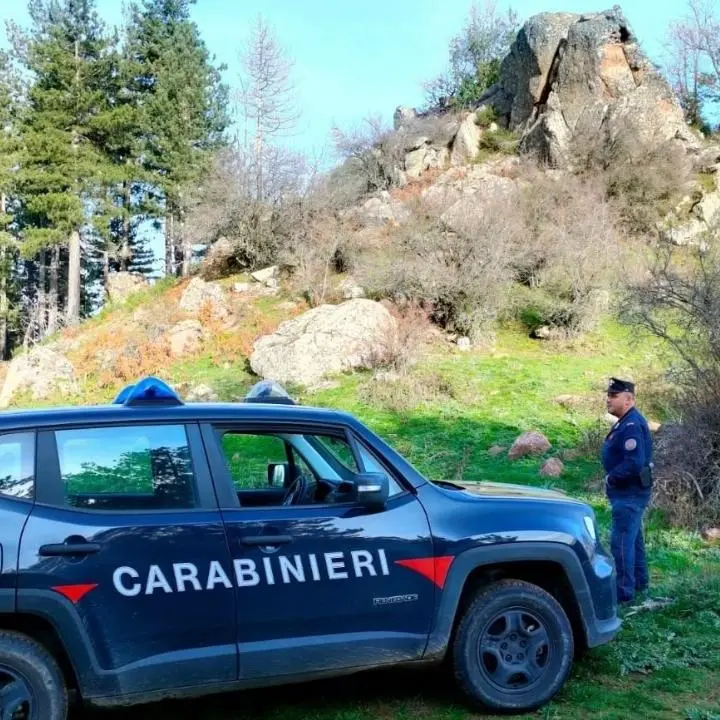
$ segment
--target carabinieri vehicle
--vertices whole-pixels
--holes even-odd
[[[613,562],[598,542],[592,508],[559,492],[492,483],[464,484],[427,480],[398,453],[351,414],[297,405],[276,383],[260,381],[241,404],[186,404],[165,382],[149,377],[125,389],[109,406],[6,412],[0,416],[0,720],[64,720],[73,701],[92,706],[126,705],[336,676],[386,666],[449,663],[470,704],[484,708],[523,711],[543,705],[564,685],[577,651],[610,641],[618,630]]]

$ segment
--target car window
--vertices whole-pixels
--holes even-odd
[[[92,509],[127,510],[153,510],[191,508],[196,506],[195,480],[186,431],[183,425],[159,425],[155,426],[143,426],[75,429],[56,432],[57,448],[66,503],[71,506]]]
[[[281,438],[271,435],[230,432],[225,432],[222,437],[222,449],[236,490],[250,490],[265,489],[269,487],[268,465],[272,464],[285,463],[288,459],[285,443]]]
[[[284,498],[283,486],[288,489],[299,474],[305,477],[307,490],[301,504],[313,504],[329,502],[342,502],[342,495],[336,492],[344,481],[352,480],[360,469],[353,449],[344,437],[321,434],[257,434],[235,431],[223,432],[221,443],[227,466],[242,505],[250,505],[258,501],[264,504],[280,504]],[[367,471],[386,473],[390,481],[390,494],[394,495],[403,492],[402,488],[377,458],[364,445],[361,449]],[[271,483],[272,465],[282,464],[285,475],[284,483]],[[249,496],[243,497],[243,491],[264,490],[270,491],[263,500]],[[273,496],[272,490],[279,491]]]
[[[32,499],[34,495],[35,437],[34,433],[8,433],[0,435],[0,495],[17,498]]]

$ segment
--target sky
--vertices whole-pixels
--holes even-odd
[[[302,117],[293,137],[287,141],[299,150],[320,151],[328,142],[333,125],[348,129],[357,126],[367,114],[380,114],[389,125],[397,105],[419,106],[423,103],[422,83],[446,69],[448,41],[462,26],[472,0],[364,0],[360,2],[339,2],[335,0],[197,0],[191,13],[210,52],[216,56],[216,64],[227,64],[223,79],[231,87],[238,86],[239,54],[251,25],[260,13],[273,26],[280,41],[295,64],[293,77],[298,90]],[[621,7],[645,49],[654,61],[661,61],[662,45],[668,24],[682,12],[682,3],[645,0],[626,0]],[[593,3],[574,0],[518,0],[510,4],[522,21],[539,12],[565,11],[582,13],[608,9],[615,0]],[[24,0],[0,0],[1,46],[6,46],[5,21],[12,20],[26,26],[29,22]],[[123,4],[117,0],[96,0],[99,13],[108,25],[120,23]],[[509,4],[503,0],[497,6],[506,9]]]
[[[336,125],[345,131],[357,127],[368,114],[380,115],[389,126],[396,106],[419,107],[423,102],[422,82],[442,72],[447,66],[449,40],[462,27],[472,0],[365,0],[358,2],[331,0],[197,0],[190,12],[216,64],[227,64],[223,79],[231,87],[238,87],[239,53],[252,23],[261,14],[269,23],[294,64],[293,75],[302,116],[292,138],[285,141],[295,149],[316,155],[328,151],[331,128]],[[620,5],[650,59],[661,63],[664,39],[669,22],[683,12],[684,2],[661,0],[624,0]],[[575,0],[517,0],[511,4],[522,22],[538,12],[597,12],[611,7],[616,0],[581,2]],[[27,27],[26,0],[0,0],[0,47],[7,46],[4,23],[9,19]],[[98,11],[108,25],[120,24],[122,14],[121,0],[97,0]],[[498,8],[507,9],[507,0],[498,0]]]

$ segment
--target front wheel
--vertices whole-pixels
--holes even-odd
[[[566,614],[555,598],[538,586],[519,580],[503,580],[489,586],[480,592],[461,619],[452,648],[454,673],[457,683],[474,705],[498,711],[524,712],[536,709],[549,701],[563,686],[571,669],[574,649],[572,630]]]
[[[67,693],[62,674],[56,662],[43,646],[27,636],[16,632],[0,631],[0,720],[66,720],[68,709]]]

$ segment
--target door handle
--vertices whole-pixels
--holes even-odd
[[[248,536],[240,538],[241,545],[252,546],[274,546],[292,543],[292,537],[288,535],[265,535],[263,536]]]
[[[97,553],[101,550],[101,545],[97,543],[83,542],[79,543],[62,543],[42,545],[39,549],[39,555],[46,557],[55,556],[86,555]]]

